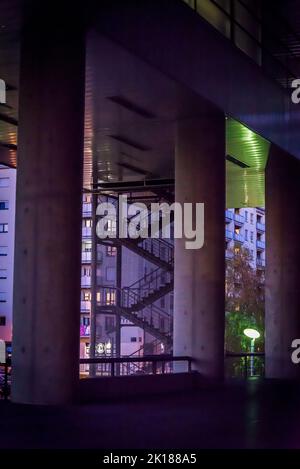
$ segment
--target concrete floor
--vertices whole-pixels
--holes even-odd
[[[156,396],[125,401],[62,407],[36,407],[0,402],[0,448],[133,448],[158,449],[169,448],[188,449],[215,448],[300,448],[300,384],[270,381],[250,381],[227,384],[221,387],[173,394],[168,396]]]

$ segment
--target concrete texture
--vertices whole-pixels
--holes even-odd
[[[225,241],[224,225],[225,197],[225,119],[224,114],[213,109],[209,112],[194,118],[180,121],[177,125],[175,152],[175,200],[181,204],[188,203],[204,203],[204,245],[199,249],[186,249],[186,238],[175,239],[174,296],[174,356],[191,356],[194,360],[192,366],[207,377],[222,378],[224,369],[224,353],[225,267],[224,245]],[[193,207],[193,227],[195,230],[195,211]]]
[[[299,161],[281,150],[277,146],[272,146],[266,171],[266,278],[265,285],[266,297],[265,301],[266,307],[265,317],[266,333],[265,349],[266,355],[266,375],[271,378],[291,378],[300,376],[300,368],[294,365],[291,360],[292,349],[291,345],[293,340],[300,338],[300,295],[299,291],[300,283],[300,250],[299,237],[300,165]]]

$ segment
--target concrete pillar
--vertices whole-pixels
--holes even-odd
[[[195,360],[193,367],[205,376],[214,379],[222,378],[224,371],[224,340],[225,288],[224,216],[225,210],[225,116],[220,112],[214,111],[209,114],[194,118],[184,120],[178,123],[176,144],[175,185],[175,201],[181,203],[188,202],[197,203],[201,202],[205,204],[205,244],[200,250],[186,250],[184,239],[176,239],[175,244],[174,326],[174,355],[191,355]]]
[[[291,344],[294,338],[300,338],[300,245],[299,240],[300,218],[300,162],[277,147],[272,145],[266,171],[266,277],[265,328],[266,376],[270,378],[291,378],[300,377],[300,366],[292,363],[291,358],[292,349]]]
[[[76,5],[69,13],[63,1],[58,10],[56,2],[25,1],[25,23],[22,37],[20,81],[18,159],[16,210],[15,266],[14,293],[12,398],[13,402],[35,404],[60,404],[72,401],[76,395],[79,376],[80,267],[81,263],[81,207],[84,107],[85,55],[84,29],[76,12]]]

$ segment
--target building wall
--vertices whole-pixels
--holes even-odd
[[[265,267],[265,210],[262,208],[242,208],[240,209],[230,209],[226,210],[225,217],[226,224],[225,228],[226,250],[226,259],[231,256],[235,249],[243,248],[248,249],[252,259],[251,263],[252,267],[260,269]]]
[[[12,322],[13,300],[13,276],[14,254],[15,224],[15,205],[16,183],[16,170],[4,167],[0,167],[0,338],[10,342],[12,335]]]

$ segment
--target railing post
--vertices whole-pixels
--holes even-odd
[[[162,365],[162,374],[165,374],[165,363],[163,360]]]
[[[156,375],[157,371],[157,363],[158,362],[154,361],[152,363],[152,374]]]
[[[115,362],[116,361],[112,360],[111,365],[111,377],[114,377],[115,375]]]
[[[191,373],[192,371],[192,364],[190,359],[188,359],[188,373]]]
[[[248,376],[248,357],[247,354],[244,358],[244,373],[246,379]]]

